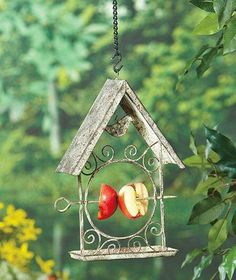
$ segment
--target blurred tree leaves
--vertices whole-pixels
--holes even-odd
[[[231,17],[236,7],[236,3],[235,0],[213,0],[213,4],[214,10],[218,16],[219,28],[223,28],[223,27],[226,23]]]
[[[203,175],[201,180],[197,187],[195,192],[202,194],[206,197],[193,206],[191,215],[189,219],[189,224],[206,224],[210,225],[208,232],[208,245],[207,249],[195,249],[196,256],[202,255],[202,258],[199,264],[194,269],[194,279],[196,271],[202,271],[205,267],[205,263],[207,263],[207,267],[211,262],[205,262],[208,253],[212,262],[219,253],[223,255],[222,263],[219,267],[220,279],[225,279],[226,273],[231,280],[233,276],[236,266],[230,266],[228,262],[232,258],[231,249],[226,247],[225,243],[233,237],[235,238],[235,203],[236,189],[234,188],[236,167],[235,162],[235,155],[236,149],[231,140],[214,129],[209,128],[205,126],[205,136],[206,140],[205,153],[199,153],[199,149],[196,145],[196,141],[191,134],[190,140],[191,146],[195,153],[194,157],[198,156],[208,162],[210,165],[194,165],[190,162],[190,166],[200,169]],[[210,156],[211,151],[213,151],[220,157],[213,160]],[[183,265],[189,263],[188,259],[191,259],[191,253],[188,254]],[[195,253],[192,253],[194,258]]]
[[[208,12],[214,12],[213,1],[211,0],[190,0],[190,4],[191,3],[196,6]]]
[[[203,270],[207,268],[212,262],[213,256],[214,255],[210,254],[208,255],[203,255],[201,258],[200,262],[194,269],[194,274],[192,280],[194,280],[199,279],[202,274]]]
[[[228,138],[221,134],[217,131],[206,127],[205,130],[206,130],[205,134],[206,134],[207,143],[209,148],[214,151],[220,156],[220,160],[219,161],[214,163],[216,168],[226,176],[230,178],[236,178],[236,148],[233,144]]]
[[[29,210],[31,214],[37,216],[40,224],[44,229],[44,236],[38,249],[47,257],[51,257],[52,226],[55,222],[62,222],[64,230],[64,251],[75,248],[78,244],[75,236],[77,213],[77,208],[64,217],[54,212],[51,204],[58,196],[67,195],[77,200],[74,178],[53,174],[59,158],[51,155],[48,143],[48,135],[51,128],[51,117],[48,107],[48,82],[53,79],[58,97],[59,122],[62,140],[62,151],[66,150],[80,124],[107,77],[114,78],[110,61],[112,53],[112,15],[111,4],[108,0],[95,1],[73,0],[61,1],[49,0],[44,1],[14,0],[0,2],[0,58],[1,62],[0,79],[0,134],[2,163],[0,177],[0,196]],[[120,45],[122,50],[124,66],[120,78],[129,80],[154,118],[181,155],[186,154],[187,143],[186,139],[190,129],[198,130],[202,123],[214,124],[227,118],[230,113],[234,117],[236,98],[235,64],[231,56],[222,56],[222,41],[215,42],[224,30],[220,30],[214,35],[203,37],[194,37],[192,32],[195,26],[210,12],[215,15],[212,1],[190,1],[205,11],[197,9],[183,1],[152,1],[120,1]],[[117,277],[130,279],[139,277],[142,273],[145,280],[149,276],[152,269],[152,262],[147,263],[145,271],[134,262],[127,264],[126,271],[121,270],[119,265],[112,264],[112,269]],[[166,176],[169,186],[177,186],[179,192],[188,192],[194,178],[192,174],[178,177],[172,172],[170,176]],[[105,265],[95,265],[91,268],[78,265],[83,274],[81,278],[111,279],[111,275],[107,274]],[[223,37],[224,52],[234,52],[234,16],[228,20]],[[203,149],[199,148],[195,158],[199,167],[211,168],[212,164],[204,157]],[[190,61],[186,71],[187,75],[175,91],[175,87],[180,73],[185,69],[186,61]],[[179,218],[187,215],[185,206],[180,209],[178,215],[174,209],[172,218],[175,224]],[[132,130],[123,143],[138,142],[136,135]],[[205,194],[211,186],[218,189],[219,185],[207,182],[200,191]],[[205,72],[203,80],[199,81],[193,71],[188,71],[195,66],[200,77]],[[127,171],[121,175],[129,181],[132,174]],[[211,152],[209,158],[215,162],[220,159]],[[201,237],[195,229],[191,233],[196,240]],[[78,264],[74,264],[74,279],[77,277]],[[63,254],[62,258],[65,263],[69,260]],[[159,277],[165,280],[165,272]],[[104,180],[110,180],[109,176],[104,176]],[[171,236],[176,243],[177,236]],[[213,30],[211,25],[206,27]],[[128,221],[125,226],[129,227]],[[73,266],[70,262],[71,271]]]
[[[201,249],[197,249],[197,248],[193,250],[187,254],[183,263],[182,264],[181,268],[182,268],[188,264],[192,263],[193,260],[197,257],[202,254],[203,250]]]
[[[235,263],[236,257],[236,246],[233,246],[226,254],[223,258],[223,262],[222,263],[219,267],[220,280],[226,280],[226,274],[229,280],[233,279],[233,276],[236,269],[236,261]]]
[[[2,63],[1,75],[0,79],[3,91],[1,93],[1,97],[4,93],[16,102],[24,104],[24,109],[32,105],[31,101],[36,99],[38,104],[38,97],[47,98],[49,82],[58,80],[58,87],[64,88],[73,82],[80,81],[82,73],[90,69],[91,64],[88,60],[88,49],[93,43],[97,37],[97,35],[106,30],[106,24],[102,22],[96,24],[95,21],[91,22],[95,13],[94,7],[90,5],[80,12],[79,17],[77,11],[67,11],[67,4],[53,1],[19,1],[15,0],[6,4],[5,8],[1,13],[0,20],[1,44],[2,46],[0,56]],[[42,98],[40,112],[44,114],[47,110],[46,107],[42,107],[46,102]],[[14,103],[10,101],[9,108],[5,106],[5,111],[9,111],[11,107]]]
[[[196,35],[210,35],[215,34],[218,30],[218,23],[216,14],[212,13],[211,13],[205,17],[195,28],[193,32]]]
[[[196,204],[193,208],[188,224],[208,224],[218,218],[225,208],[225,206],[221,198],[213,196],[214,197],[210,196],[209,197],[204,199]]]
[[[195,28],[194,33],[198,35],[211,35],[217,33],[217,34],[214,38],[214,45],[209,47],[206,54],[203,57],[201,53],[193,58],[192,65],[198,60],[200,60],[200,64],[197,68],[198,77],[201,77],[208,69],[211,64],[216,58],[217,56],[222,54],[222,48],[224,55],[228,54],[236,50],[235,38],[236,38],[235,18],[236,0],[211,0],[207,1],[203,0],[193,0],[189,2],[203,10],[209,13],[207,15]],[[186,70],[184,73],[187,74]]]

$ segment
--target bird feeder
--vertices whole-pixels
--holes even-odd
[[[163,175],[163,169],[164,165],[170,163],[178,165],[181,169],[185,167],[155,123],[133,90],[132,90],[127,81],[115,79],[113,80],[108,79],[101,90],[89,112],[69,147],[58,166],[56,171],[76,176],[78,180],[79,200],[73,203],[69,199],[62,197],[55,202],[55,207],[61,212],[65,211],[73,204],[79,204],[80,244],[80,248],[70,252],[70,256],[75,259],[82,260],[103,260],[137,258],[141,258],[163,256],[172,256],[176,254],[177,250],[167,246],[165,232],[165,219],[164,200],[173,196],[164,196]],[[103,231],[96,225],[90,213],[88,205],[99,202],[89,200],[89,193],[94,186],[93,181],[96,176],[99,176],[99,172],[111,165],[115,166],[118,163],[122,164],[133,165],[138,168],[147,176],[151,186],[148,197],[144,197],[143,200],[152,200],[153,204],[150,215],[144,225],[135,232],[125,236],[116,236]],[[94,151],[95,146],[103,133],[108,133],[114,136],[123,136],[127,129],[131,122],[146,142],[147,146],[141,154],[135,145],[128,145],[124,150],[123,155],[117,156],[114,148],[110,145],[103,146],[100,157]],[[109,122],[117,109],[120,105],[126,115],[114,125],[109,125]],[[83,185],[82,177],[88,177],[87,184]],[[67,203],[67,206],[63,209],[59,207],[62,202]],[[151,243],[150,240],[155,241],[160,239],[160,244]],[[159,216],[157,220],[155,214],[158,210]],[[158,182],[153,178],[158,176]],[[129,226],[132,227],[132,219]]]
[[[75,259],[87,261],[154,257],[163,256],[172,256],[176,254],[177,250],[166,245],[164,200],[175,196],[164,196],[163,172],[163,166],[170,163],[184,169],[183,164],[149,114],[126,80],[116,78],[107,80],[104,85],[65,154],[55,171],[77,176],[79,201],[72,201],[66,197],[61,197],[55,201],[55,208],[60,212],[64,212],[74,205],[78,205],[80,232],[79,230],[80,247],[70,252],[70,256]],[[127,168],[131,166],[138,170],[148,180],[148,187],[142,182],[132,182],[125,185],[118,191],[109,185],[101,184],[99,200],[90,198],[90,193],[99,188],[95,183],[95,179],[100,176],[102,172],[112,167],[114,177],[117,164],[125,164]],[[118,156],[116,149],[109,143],[103,147],[99,153],[95,153],[95,147],[103,133],[107,133],[112,137],[123,137],[132,123],[143,139],[147,146],[140,152],[132,142]],[[125,217],[130,219],[129,226],[133,231],[124,235],[114,232],[114,228],[108,227],[109,233],[101,225],[105,219],[114,219],[113,213],[119,208]],[[122,57],[119,50],[118,37],[118,25],[117,0],[113,0],[114,62],[113,70],[118,76],[122,67],[121,63]],[[124,116],[115,123],[110,123],[119,106],[123,109]],[[98,217],[99,225],[94,219],[89,206],[98,204],[99,210]],[[138,228],[134,229],[135,220],[141,220],[143,224],[138,224]],[[122,227],[121,222],[118,218],[115,228]]]

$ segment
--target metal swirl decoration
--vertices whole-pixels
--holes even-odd
[[[125,148],[124,153],[125,158],[129,161],[134,162],[139,162],[140,160],[140,164],[145,168],[145,170],[151,173],[156,172],[159,167],[159,159],[158,161],[157,157],[153,156],[148,157],[148,151],[150,151],[151,147],[157,143],[155,143],[150,147],[149,147],[139,156],[137,156],[138,152],[138,150],[136,146],[134,145],[130,145]]]
[[[163,230],[159,222],[151,222],[146,228],[144,233],[145,239],[146,240],[148,245],[149,245],[148,239],[149,240],[148,234],[152,235],[153,237],[157,237],[162,235],[163,231]],[[150,248],[152,247],[150,246],[149,246]]]
[[[138,235],[136,236],[135,236],[130,239],[129,238],[128,244],[128,248],[131,252],[136,253],[140,252],[142,247],[142,243],[143,243],[143,247],[145,245],[147,245],[147,240],[145,240],[145,238],[139,235]]]
[[[124,151],[124,155],[127,160],[133,161],[137,161],[140,157],[138,158],[134,158],[137,154],[138,150],[136,146],[134,145],[130,145],[126,147]]]
[[[143,155],[142,162],[143,165],[148,172],[152,173],[157,171],[159,167],[159,161],[156,156],[147,157],[147,150],[146,153]]]
[[[90,245],[94,244],[95,246],[96,242],[96,238],[98,242],[97,243],[97,248],[100,247],[101,242],[101,238],[100,234],[95,230],[93,229],[90,229],[86,230],[83,236],[83,239],[86,244]]]
[[[103,159],[96,154],[97,153],[92,152],[90,157],[88,161],[86,162],[85,166],[82,171],[82,174],[86,176],[90,176],[94,174],[97,170],[99,167],[99,162],[104,163],[113,160],[115,153],[113,146],[107,145],[102,148],[102,156],[105,158]]]
[[[113,160],[114,156],[115,156],[115,152],[114,148],[110,145],[107,145],[103,147],[102,150],[102,154],[106,160],[106,162],[109,161]]]
[[[90,157],[88,161],[86,163],[82,171],[82,174],[86,176],[90,176],[91,175],[97,170],[98,166],[98,161],[95,153],[93,152],[92,152]]]
[[[116,239],[108,239],[110,240],[106,240],[97,250],[96,253],[100,252],[100,251],[105,249],[105,253],[103,254],[112,254],[119,253],[121,248],[120,242]]]

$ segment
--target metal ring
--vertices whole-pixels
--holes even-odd
[[[111,164],[124,163],[132,164],[137,166],[141,168],[148,177],[152,184],[153,190],[153,195],[156,199],[153,200],[153,208],[149,218],[143,227],[136,232],[130,235],[124,236],[114,236],[107,234],[99,229],[94,223],[91,217],[86,203],[84,207],[87,218],[91,226],[96,232],[100,234],[106,238],[111,239],[123,240],[134,237],[144,231],[148,225],[152,222],[152,219],[155,213],[157,204],[157,189],[153,179],[149,172],[145,170],[145,168],[140,164],[136,162],[128,160],[124,159],[126,160],[115,160],[109,161],[100,166],[91,176],[89,179],[86,190],[85,191],[85,200],[88,200],[88,196],[89,190],[91,186],[91,183],[96,174],[102,169]]]

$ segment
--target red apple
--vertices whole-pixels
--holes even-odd
[[[117,208],[118,203],[117,200],[117,194],[116,190],[112,187],[110,186],[105,184],[101,184],[99,202],[99,208],[98,217],[96,217],[100,220],[103,220],[108,218],[112,216],[116,210]]]
[[[148,199],[144,199],[148,197],[148,192],[146,186],[142,183],[133,183],[135,184],[126,185],[121,188],[118,195],[118,203],[121,210],[124,215],[130,219],[135,219],[141,217],[145,215],[148,209]]]

